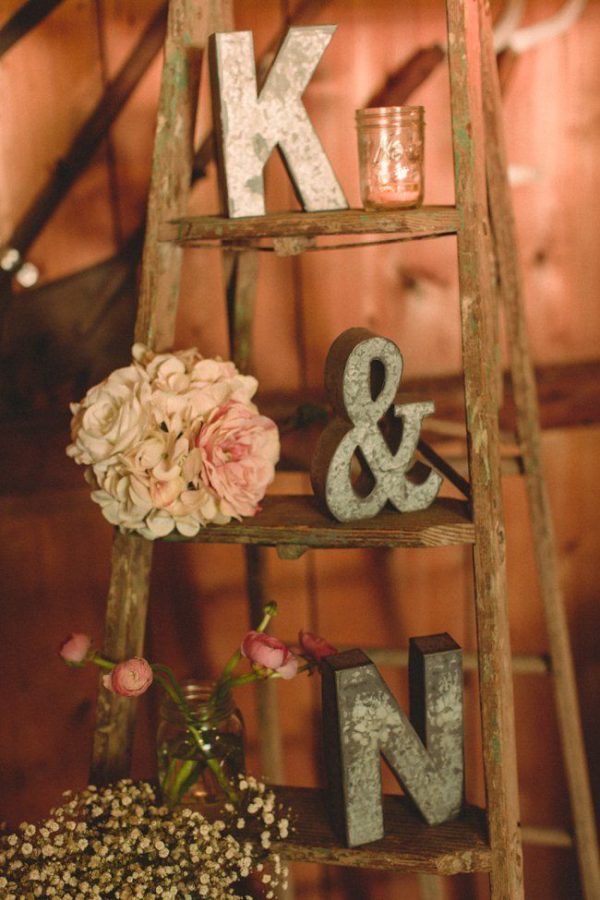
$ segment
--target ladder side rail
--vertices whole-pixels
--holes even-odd
[[[206,43],[210,13],[208,0],[170,0],[164,62],[159,101],[135,334],[135,339],[157,350],[169,348],[173,339],[179,291],[179,282],[182,250],[174,244],[164,244],[157,241],[157,229],[166,219],[186,215],[193,161],[193,140],[202,50]],[[149,590],[152,543],[134,535],[115,533],[105,625],[104,654],[115,661],[143,654]],[[108,783],[128,774],[131,756],[136,703],[103,690],[100,685],[92,756],[91,781],[97,784]]]
[[[141,537],[116,532],[112,549],[111,576],[105,617],[104,654],[115,661],[143,655],[148,592],[153,543]],[[90,779],[90,784],[101,785],[111,783],[129,774],[137,700],[119,696],[104,689],[100,680],[98,693]]]
[[[516,414],[516,424],[523,462],[533,535],[535,562],[545,614],[553,676],[557,714],[583,890],[586,900],[600,897],[600,872],[596,826],[578,701],[576,681],[564,604],[557,564],[557,553],[549,497],[544,476],[536,383],[529,348],[521,271],[517,248],[516,227],[510,194],[499,83],[494,51],[489,27],[482,27],[482,42],[488,188],[498,274],[507,335]],[[487,1],[485,14],[489,24],[489,11]]]
[[[520,835],[513,697],[505,564],[505,545],[500,476],[496,367],[498,359],[494,345],[493,310],[494,297],[491,290],[486,190],[479,29],[480,6],[477,0],[447,0],[449,69],[450,75],[456,203],[459,217],[458,246],[461,321],[470,479],[473,493],[472,506],[475,531],[474,570],[480,680],[481,721],[489,835],[492,853],[491,890],[492,900],[520,900],[523,896],[522,853]]]

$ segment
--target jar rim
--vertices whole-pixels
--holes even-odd
[[[195,717],[200,721],[208,721],[219,722],[235,711],[234,699],[230,690],[224,691],[216,702],[209,703],[212,691],[216,685],[216,681],[201,681],[190,679],[181,683],[181,687]],[[165,694],[161,700],[160,713],[167,721],[178,722],[183,719],[183,713],[170,696]]]
[[[425,108],[421,105],[408,105],[404,106],[370,107],[356,110],[356,117],[373,116],[387,116],[416,115],[423,116]]]

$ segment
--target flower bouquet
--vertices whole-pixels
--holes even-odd
[[[236,687],[266,679],[291,679],[301,672],[313,673],[318,667],[321,659],[337,652],[336,648],[317,635],[301,630],[297,654],[276,637],[264,633],[277,610],[277,605],[271,602],[263,609],[263,618],[256,630],[249,631],[227,662],[221,674],[203,695],[201,703],[180,684],[169,667],[158,663],[149,663],[145,658],[135,658],[116,663],[109,660],[93,648],[89,635],[73,634],[60,646],[60,655],[70,665],[79,667],[91,662],[106,671],[101,680],[105,689],[122,696],[133,698],[145,692],[154,681],[162,687],[179,728],[159,732],[158,758],[160,787],[163,800],[171,809],[180,803],[190,803],[208,813],[224,802],[238,803],[237,778],[243,774],[244,758],[241,728],[221,727],[229,722],[232,711],[232,692]],[[239,674],[238,667],[244,658],[250,665],[250,670]]]
[[[260,414],[252,400],[258,386],[255,378],[240,374],[232,362],[203,358],[196,349],[159,354],[138,343],[132,347],[133,363],[110,374],[103,382],[91,388],[81,402],[72,404],[71,442],[66,453],[80,464],[87,466],[86,477],[93,489],[92,498],[100,505],[104,517],[122,530],[136,532],[152,540],[175,531],[190,538],[209,523],[224,524],[235,518],[254,515],[274,474],[279,455],[279,436],[275,423]]]

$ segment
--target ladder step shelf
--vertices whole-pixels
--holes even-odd
[[[206,241],[228,242],[235,241],[250,241],[266,238],[273,239],[291,237],[315,238],[320,236],[372,234],[401,234],[411,239],[457,234],[459,224],[458,215],[455,206],[424,206],[416,209],[378,210],[350,209],[338,211],[314,212],[293,211],[267,214],[263,216],[232,218],[221,216],[195,216],[178,218],[160,225],[158,231],[159,241],[176,243],[183,246]]]
[[[286,786],[275,788],[278,799],[291,810],[291,822],[293,829],[287,839],[272,844],[274,848],[285,860],[439,875],[443,876],[478,871],[489,871],[491,867],[491,853],[487,839],[485,810],[468,805],[457,819],[435,826],[428,826],[413,809],[405,797],[396,795],[384,795],[384,817],[386,832],[384,839],[353,848],[342,847],[330,826],[326,807],[325,792],[319,789]]]
[[[254,517],[221,525],[210,524],[193,537],[187,537],[172,532],[162,540],[183,542],[252,544],[279,547],[332,548],[399,547],[432,547],[474,543],[474,530],[466,502],[452,498],[438,498],[428,509],[402,513],[386,509],[373,519],[343,523],[338,522],[320,510],[313,496],[300,494],[296,495],[272,494],[263,498],[261,511]]]

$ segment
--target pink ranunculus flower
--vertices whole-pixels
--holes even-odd
[[[242,655],[249,659],[254,665],[275,671],[284,679],[289,680],[297,674],[298,660],[285,644],[276,638],[257,631],[249,631],[244,638],[241,647]]]
[[[83,664],[91,646],[91,639],[88,635],[81,633],[72,633],[61,644],[58,652],[65,662],[72,665],[78,665]]]
[[[303,655],[318,661],[326,657],[338,653],[337,649],[320,636],[310,632],[301,631],[299,633],[299,642]]]
[[[143,658],[135,657],[118,664],[111,671],[102,677],[104,687],[114,693],[128,697],[134,697],[143,694],[149,687],[153,680],[153,673],[150,664]]]
[[[236,401],[229,401],[210,415],[206,423],[200,429],[195,441],[196,447],[202,451],[202,466],[200,475],[205,484],[211,488],[220,500],[220,509],[224,514],[238,518],[255,514],[268,486],[273,481],[280,448],[278,431],[274,422],[258,414],[244,404]]]

